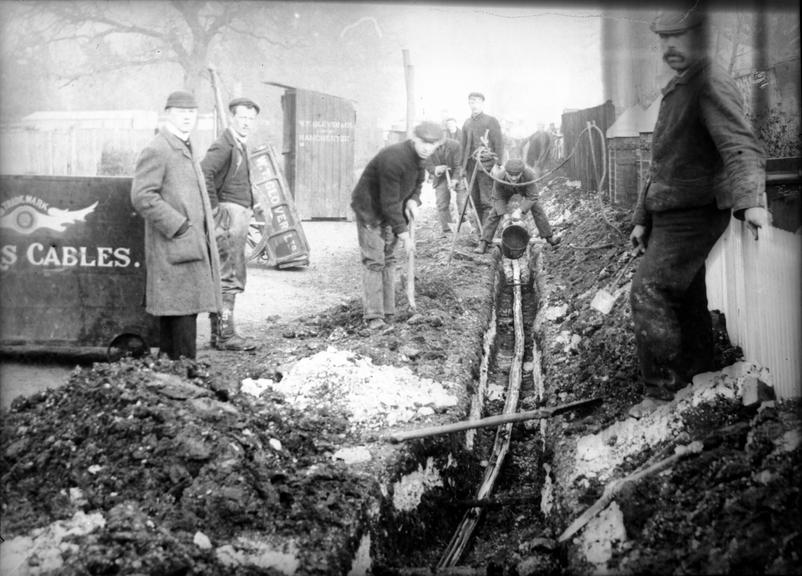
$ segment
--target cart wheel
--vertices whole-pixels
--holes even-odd
[[[149,351],[149,347],[143,338],[137,334],[125,333],[115,337],[109,345],[107,352],[107,358],[109,362],[114,362],[119,360],[124,357],[140,358],[146,355]]]
[[[245,255],[247,263],[257,261],[261,258],[265,258],[268,256],[264,252],[267,241],[267,236],[265,235],[266,227],[266,223],[255,216],[251,220],[246,241]]]

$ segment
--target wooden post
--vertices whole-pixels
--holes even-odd
[[[415,119],[414,81],[414,69],[411,63],[408,49],[402,49],[405,76],[406,96],[406,126],[407,138],[412,136]]]

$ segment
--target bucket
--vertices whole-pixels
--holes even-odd
[[[526,227],[519,224],[513,223],[504,228],[501,235],[501,242],[502,252],[504,256],[510,259],[516,259],[522,257],[525,253],[530,239],[530,235]]]

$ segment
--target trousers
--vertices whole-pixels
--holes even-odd
[[[439,222],[442,230],[447,232],[450,228],[450,224],[454,222],[451,207],[451,192],[448,187],[448,183],[445,178],[435,186],[435,196]],[[466,192],[461,184],[456,184],[455,191],[458,214],[461,214],[464,204],[467,200],[467,196]]]
[[[505,192],[499,192],[498,190],[494,192],[493,203],[493,209],[488,216],[483,231],[483,235],[482,239],[489,244],[492,243],[495,234],[499,223],[502,217],[506,213],[508,203],[512,195]],[[552,236],[553,232],[545,212],[539,202],[535,201],[531,206],[530,211],[541,238],[548,238]]]
[[[492,198],[493,182],[492,178],[482,170],[481,166],[476,169],[476,178],[472,188],[469,192],[482,224],[484,226],[492,209],[493,202]],[[476,161],[469,158],[466,168],[466,176],[468,179],[468,185],[470,185],[470,179],[475,167]]]
[[[217,241],[220,265],[221,288],[222,294],[238,294],[244,291],[247,278],[247,270],[245,252],[248,233],[253,213],[252,209],[232,202],[220,202],[218,212],[215,218],[215,232]]]
[[[368,226],[357,218],[358,239],[363,269],[363,319],[368,320],[394,314],[396,310],[395,301],[395,285],[396,261],[395,250],[398,240],[389,225]]]
[[[160,353],[166,355],[172,360],[178,360],[181,356],[191,359],[196,358],[197,314],[176,316],[159,316],[160,332]]]
[[[675,391],[688,383],[695,374],[711,370],[714,356],[714,336],[707,298],[705,278],[705,260],[718,239],[727,228],[730,218],[730,210],[718,210],[714,204],[706,207],[670,211],[651,214],[651,228],[647,241],[647,248],[633,279],[630,295],[630,302],[635,332],[635,337],[641,373],[647,393],[651,390]]]

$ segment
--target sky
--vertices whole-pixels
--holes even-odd
[[[541,5],[500,8],[488,3],[459,6],[436,4],[421,6],[406,4],[397,7],[405,25],[401,41],[409,51],[414,70],[418,116],[439,120],[448,115],[461,120],[468,116],[467,94],[473,90],[486,95],[485,111],[513,122],[509,130],[523,132],[512,136],[523,136],[533,131],[538,123],[555,123],[558,127],[563,109],[592,107],[602,103],[600,35],[601,22],[598,10],[547,8]]]

